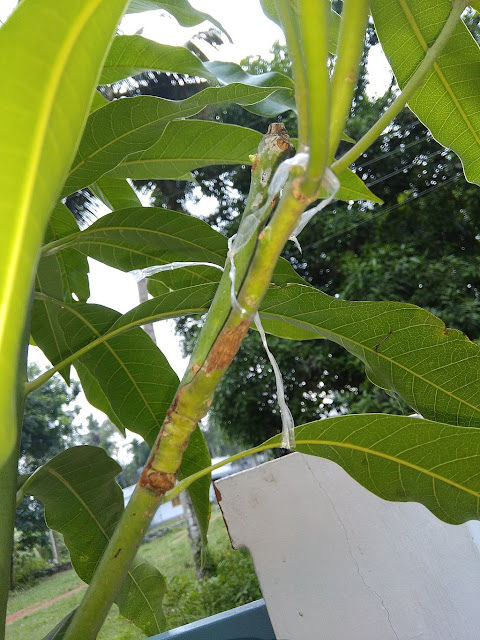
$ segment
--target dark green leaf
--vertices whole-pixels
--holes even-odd
[[[104,175],[90,186],[90,190],[111,210],[115,210],[142,206],[140,201],[134,190],[126,180],[115,179],[108,175]]]
[[[208,88],[182,101],[174,101],[148,96],[129,98],[114,101],[97,110],[89,116],[77,155],[70,169],[63,191],[63,197],[87,186],[115,167],[130,154],[144,150],[156,142],[170,120],[177,118],[193,116],[209,105],[227,103],[234,103],[242,105],[255,103],[265,99],[274,91],[273,89],[235,84],[217,88]]]
[[[197,425],[190,438],[189,444],[183,455],[182,463],[177,475],[179,480],[181,480],[211,465],[211,458],[208,447],[200,427]],[[211,479],[211,473],[209,473],[194,482],[188,487],[188,492],[200,527],[204,548],[207,543],[207,536],[211,510],[209,494]]]
[[[81,301],[86,301],[90,295],[88,275],[89,271],[88,261],[84,255],[74,249],[68,249],[60,253],[55,254],[55,258],[58,262],[58,268],[60,269],[63,283],[64,293],[62,299],[66,301],[72,301],[76,298]],[[78,225],[71,211],[62,203],[58,203],[52,212],[47,228],[45,238],[45,244],[65,237],[79,231]]]
[[[66,631],[69,625],[72,618],[76,611],[76,609],[74,609],[57,624],[42,640],[63,640]]]
[[[188,215],[166,209],[150,207],[137,207],[113,212],[102,217],[85,230],[72,238],[70,246],[74,247],[85,254],[111,266],[125,271],[178,261],[200,261],[223,265],[226,251],[226,238],[199,219]]]
[[[450,148],[461,157],[467,180],[480,185],[480,111],[478,107],[480,100],[479,70],[480,66],[480,49],[464,23],[460,20],[442,53],[421,87],[408,102],[409,107],[430,130],[435,138],[443,145]],[[372,11],[377,33],[400,86],[403,88],[424,57],[427,50],[435,41],[445,23],[452,8],[452,0],[372,0]]]
[[[38,469],[24,485],[24,493],[35,496],[45,506],[45,516],[49,527],[61,533],[69,550],[72,564],[82,581],[89,582],[123,511],[123,494],[115,479],[122,468],[99,447],[81,446],[66,450]],[[116,601],[122,614],[144,630],[149,635],[162,631],[166,625],[161,605],[165,590],[165,580],[158,570],[137,558],[129,570]]]
[[[251,164],[250,156],[255,154],[262,135],[254,130],[234,125],[196,120],[177,120],[169,123],[157,143],[145,151],[131,155],[111,172],[117,178],[148,179],[177,179],[193,169],[205,166],[219,164]]]
[[[426,418],[457,425],[480,426],[480,348],[458,330],[446,328],[442,321],[425,310],[410,304],[390,302],[348,302],[327,295],[315,289],[294,284],[282,289],[269,289],[261,308],[262,320],[265,330],[276,335],[293,339],[305,339],[307,334],[312,338],[320,337],[327,338],[341,345],[364,362],[369,378],[377,385],[396,393],[413,408]]]
[[[184,47],[166,45],[150,40],[139,35],[121,35],[115,37],[104,65],[100,79],[100,84],[110,84],[125,78],[137,75],[149,70],[178,73],[202,77],[215,82],[216,79],[193,53]]]
[[[127,13],[135,13],[161,9],[167,11],[176,18],[180,25],[187,27],[195,26],[207,20],[217,27],[229,37],[227,33],[224,29],[221,24],[208,14],[195,9],[187,0],[131,0],[128,6]]]
[[[457,524],[480,517],[479,501],[480,495],[480,430],[443,424],[417,418],[379,414],[338,416],[296,427],[296,450],[302,453],[319,456],[332,460],[342,467],[354,478],[369,490],[384,499],[394,501],[413,501],[422,503],[438,517],[446,522]],[[276,436],[267,443],[280,442],[280,436]]]
[[[284,89],[277,90],[268,98],[246,108],[253,113],[267,117],[275,116],[289,110],[296,111],[293,81],[287,76],[278,72],[270,72],[259,75],[252,75],[243,70],[241,66],[233,63],[216,61],[214,62],[207,62],[203,65],[223,84],[228,84],[236,82],[248,85],[266,87],[284,87]]]

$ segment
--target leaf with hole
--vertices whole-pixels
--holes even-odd
[[[88,583],[92,577],[123,510],[123,492],[114,479],[122,469],[115,461],[108,457],[103,449],[89,446],[74,447],[59,454],[36,471],[23,486],[23,492],[40,500],[45,508],[45,516],[48,526],[62,534],[70,554],[72,564],[80,578]],[[129,570],[116,600],[121,613],[149,635],[161,632],[166,626],[161,604],[166,590],[165,580],[158,570],[137,557]]]
[[[480,495],[480,429],[457,427],[412,417],[381,414],[340,416],[306,424],[295,428],[296,450],[302,453],[326,458],[337,463],[366,488],[383,499],[394,501],[411,501],[420,502],[439,518],[449,523],[458,524],[480,517],[479,501]],[[266,443],[280,445],[281,436],[276,436]]]
[[[461,158],[467,180],[480,184],[480,91],[480,48],[463,22],[459,20],[454,32],[422,85],[409,101],[408,106],[429,129],[439,143],[453,150]],[[376,30],[384,51],[390,63],[401,88],[405,85],[424,57],[427,50],[435,41],[450,13],[452,6],[451,0],[372,0],[372,12]]]

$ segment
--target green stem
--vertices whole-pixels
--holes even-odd
[[[13,541],[18,483],[18,463],[25,399],[23,392],[24,382],[27,376],[26,368],[29,330],[29,322],[26,322],[21,339],[21,346],[17,369],[16,393],[15,397],[16,401],[16,444],[7,459],[0,467],[0,599],[0,640],[5,640],[5,623],[8,597],[10,586],[11,567],[13,548]],[[27,307],[27,318],[31,317],[29,313],[31,307],[29,303]]]
[[[308,92],[305,71],[305,65],[303,53],[300,44],[300,39],[295,16],[289,0],[275,0],[277,9],[285,36],[288,50],[292,63],[292,74],[295,86],[295,97],[297,109],[297,113],[299,144],[299,151],[305,151],[308,145],[308,126],[309,122],[308,115]]]
[[[135,556],[155,512],[161,501],[159,497],[149,491],[137,487],[124,512],[121,521],[121,526],[117,526],[114,533],[89,585],[86,593],[65,633],[64,640],[87,640],[96,638],[99,630],[121,586],[130,565]]]
[[[280,447],[279,442],[274,444],[260,445],[233,455],[224,460],[203,469],[185,478],[176,484],[174,488],[167,492],[164,497],[164,502],[169,502],[180,494],[189,487],[192,483],[219,468],[242,458],[267,450]]]
[[[304,70],[307,96],[306,103],[307,130],[308,134],[307,142],[309,157],[306,173],[302,186],[302,190],[305,195],[311,196],[318,192],[327,161],[330,107],[330,85],[328,67],[328,27],[330,2],[315,0],[302,0],[300,15],[300,32],[304,58]]]
[[[400,112],[412,96],[420,87],[423,81],[431,70],[440,54],[450,38],[467,4],[466,0],[454,0],[451,12],[434,44],[428,49],[424,58],[404,88],[391,105],[384,113],[376,123],[351,149],[332,165],[333,171],[338,175],[361,155],[379,136],[388,125]]]
[[[344,0],[340,33],[336,61],[332,78],[332,88],[329,149],[328,153],[329,163],[331,163],[341,138],[351,107],[352,98],[357,81],[360,62],[362,54],[369,9],[369,0]]]

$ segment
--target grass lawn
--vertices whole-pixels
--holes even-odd
[[[251,559],[245,550],[233,551],[220,513],[217,508],[212,514],[209,537],[209,550],[216,568],[214,574],[197,587],[186,530],[183,526],[170,532],[163,537],[142,546],[140,554],[159,569],[167,579],[168,591],[163,604],[169,629],[251,601],[261,597]],[[40,640],[81,601],[82,591],[78,591],[26,616],[7,626],[6,640]],[[24,591],[14,592],[9,599],[8,614],[53,599],[77,588],[83,584],[74,571],[70,570],[43,579],[36,585]],[[118,609],[114,605],[97,640],[140,640],[145,637],[143,633],[118,614]]]

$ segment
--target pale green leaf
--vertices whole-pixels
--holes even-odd
[[[120,35],[115,37],[101,73],[100,84],[110,84],[128,77],[137,75],[150,70],[165,72],[171,72],[202,77],[215,82],[216,78],[191,51],[184,47],[161,44],[138,35]]]
[[[196,9],[186,0],[130,0],[127,11],[127,13],[135,13],[156,10],[165,10],[175,17],[179,24],[186,27],[195,26],[205,21],[209,21],[223,32],[230,38],[225,30],[220,23],[208,14]]]
[[[87,186],[115,167],[130,154],[145,150],[156,142],[169,122],[174,119],[192,116],[198,113],[206,106],[227,103],[234,103],[242,105],[256,103],[268,97],[275,89],[234,84],[223,87],[206,89],[182,101],[173,101],[150,96],[143,96],[116,100],[97,110],[89,116],[77,155],[70,169],[63,191],[64,196]]]
[[[96,197],[100,199],[106,206],[112,210],[122,209],[142,206],[140,201],[133,188],[129,185],[127,181],[115,179],[108,175],[104,175],[89,187]]]
[[[36,471],[23,486],[24,494],[32,495],[42,502],[45,508],[45,516],[48,526],[62,534],[69,551],[72,564],[80,578],[88,583],[92,576],[123,511],[123,492],[114,479],[122,468],[100,448],[88,446],[70,448],[59,454]],[[166,626],[161,604],[166,588],[165,580],[158,570],[137,557],[130,567],[116,600],[121,614],[129,619],[149,635],[162,631]],[[65,620],[57,626],[64,629],[69,620]]]
[[[296,450],[302,453],[324,457],[337,463],[366,488],[385,500],[420,502],[439,518],[454,525],[473,519],[480,519],[480,429],[457,427],[412,417],[377,414],[362,415],[350,415],[326,419],[300,426],[295,429]],[[280,436],[276,436],[267,443],[280,442]]]
[[[341,22],[341,16],[332,9],[330,13],[330,18],[328,32],[329,41],[328,44],[328,50],[332,55],[336,54],[338,40]],[[267,17],[281,27],[281,23],[278,12],[276,7],[275,0],[260,0],[260,3],[264,12]],[[293,0],[292,5],[296,11],[300,10],[298,4],[298,0]]]
[[[358,175],[349,169],[345,169],[338,177],[340,182],[340,188],[335,197],[337,200],[346,201],[368,200],[377,203],[383,203],[383,200],[375,195],[365,184]]]
[[[98,91],[97,90],[94,94],[93,100],[90,109],[90,113],[92,113],[98,109],[106,105],[109,101]]]
[[[408,102],[409,107],[428,128],[439,143],[452,149],[461,158],[467,180],[480,184],[480,81],[480,49],[464,23],[460,20],[452,36],[421,87]],[[376,29],[381,43],[401,88],[404,86],[424,57],[428,47],[433,44],[446,21],[452,7],[451,0],[372,0],[372,11]]]
[[[277,87],[283,87],[283,89],[278,89],[269,97],[259,102],[254,105],[246,106],[247,110],[253,113],[267,117],[275,116],[289,110],[296,111],[294,92],[294,85],[292,79],[282,73],[276,72],[269,72],[258,75],[254,75],[247,72],[239,65],[234,63],[213,61],[204,63],[204,65],[222,84],[239,83],[255,86],[279,88]]]
[[[364,362],[369,378],[377,385],[396,393],[416,411],[426,418],[455,425],[480,426],[480,347],[472,342],[460,331],[446,328],[442,321],[425,310],[410,304],[391,302],[348,302],[327,295],[313,288],[294,284],[282,289],[269,289],[261,308],[262,321],[266,331],[282,337],[303,340],[309,332],[311,338],[320,337],[327,338],[339,344]]]
[[[131,155],[112,171],[112,175],[119,178],[146,179],[175,179],[196,168],[218,164],[251,164],[250,156],[255,154],[262,136],[259,132],[239,126],[199,120],[176,120],[168,124],[157,143],[145,151]]]
[[[23,0],[0,28],[0,57],[4,78],[9,77],[0,90],[0,216],[2,220],[0,278],[0,368],[2,375],[0,398],[0,464],[10,453],[16,439],[15,378],[24,328],[38,256],[48,219],[75,154],[105,55],[127,0],[81,0],[59,4],[57,0]]]

